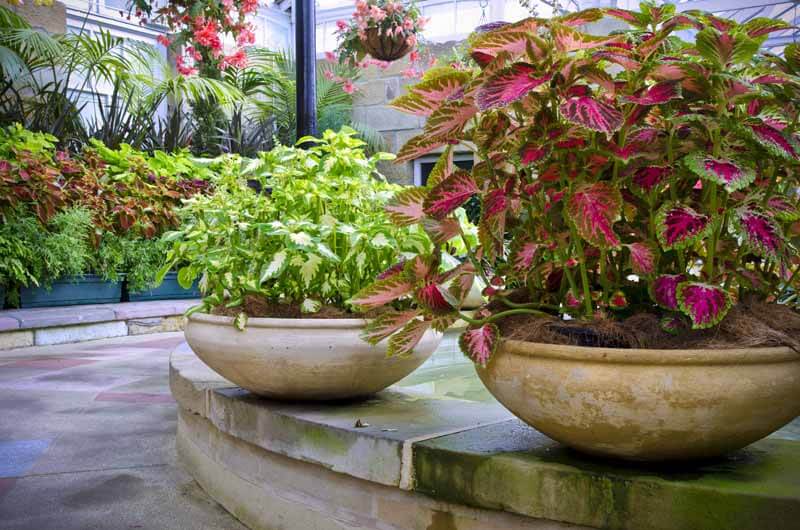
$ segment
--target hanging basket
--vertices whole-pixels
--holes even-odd
[[[361,41],[363,45],[369,55],[378,60],[390,62],[395,61],[405,56],[414,48],[408,44],[405,36],[390,36],[379,33],[378,28],[369,28],[366,33],[366,38]]]

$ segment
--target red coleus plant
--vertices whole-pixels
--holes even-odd
[[[675,6],[643,4],[640,12],[593,9],[547,20],[533,18],[493,28],[469,39],[476,69],[435,68],[392,105],[397,109],[428,118],[425,131],[402,147],[397,161],[408,161],[437,149],[445,150],[426,187],[402,191],[388,209],[398,224],[420,223],[438,245],[462,236],[453,212],[473,196],[480,198],[479,245],[470,249],[467,261],[446,273],[437,273],[438,254],[415,257],[357,296],[353,302],[369,309],[412,295],[419,309],[376,319],[365,337],[374,342],[389,337],[393,353],[408,352],[429,326],[441,330],[459,317],[471,324],[461,338],[461,347],[474,361],[485,365],[498,343],[497,321],[512,314],[563,315],[579,319],[622,318],[635,312],[661,313],[665,330],[677,333],[715,326],[745,293],[754,293],[775,302],[783,290],[797,287],[798,254],[794,243],[798,218],[798,103],[800,99],[800,47],[788,45],[782,58],[759,51],[769,33],[787,28],[785,22],[756,18],[744,24],[698,12],[675,13]],[[469,318],[459,308],[476,275],[486,281],[491,305]],[[607,16],[624,20],[632,29],[608,36],[591,36],[577,28]],[[475,151],[476,164],[470,172],[454,168],[452,160],[455,143]],[[685,42],[676,35],[680,29],[694,35],[694,42]],[[512,291],[528,295],[524,303],[509,297]]]

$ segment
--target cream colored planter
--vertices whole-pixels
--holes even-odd
[[[328,400],[366,396],[384,389],[412,372],[431,355],[441,340],[442,334],[431,331],[426,333],[412,355],[401,358],[386,358],[386,342],[373,347],[359,337],[365,323],[363,319],[298,319],[250,318],[244,331],[234,329],[233,318],[197,313],[189,317],[185,331],[187,341],[197,356],[210,367],[228,380],[254,393],[270,398],[298,400]]]
[[[745,446],[768,435],[800,415],[800,355],[787,348],[761,348],[726,350],[645,350],[596,348],[504,341],[487,368],[477,367],[478,375],[492,394],[515,415],[551,438],[588,453],[634,460],[673,460],[717,456]]]

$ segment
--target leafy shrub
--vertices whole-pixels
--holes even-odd
[[[787,45],[783,58],[758,52],[769,33],[787,29],[783,21],[757,18],[742,24],[701,12],[675,13],[674,5],[642,4],[640,13],[618,9],[592,9],[547,20],[533,18],[483,31],[470,39],[471,56],[480,68],[439,67],[392,104],[397,109],[428,117],[425,132],[406,143],[397,160],[410,160],[440,147],[447,148],[425,191],[408,191],[389,207],[396,222],[440,228],[453,223],[452,212],[474,196],[480,197],[479,245],[470,249],[470,259],[446,276],[459,278],[447,289],[437,271],[438,253],[418,255],[404,274],[382,279],[357,297],[356,303],[368,309],[413,294],[420,307],[397,336],[412,345],[436,319],[461,317],[471,324],[460,343],[475,362],[486,364],[499,340],[495,321],[515,314],[567,316],[582,319],[618,319],[636,312],[660,313],[664,330],[680,334],[717,325],[736,301],[751,295],[771,303],[797,283],[798,160],[798,103],[800,99],[800,46]],[[478,276],[490,284],[491,308],[473,318],[458,312],[465,289]],[[606,16],[623,19],[632,29],[607,36],[591,36],[576,29]],[[469,141],[480,161],[470,173],[453,167],[450,144]],[[690,30],[694,42],[680,40],[678,30]],[[442,238],[460,237],[458,231],[449,231]]]
[[[236,158],[223,161],[228,167],[211,196],[197,195],[187,200],[181,215],[186,219],[181,229],[165,236],[173,245],[161,275],[176,265],[184,264],[179,270],[179,281],[186,288],[199,276],[205,296],[201,309],[208,311],[216,306],[241,307],[247,295],[256,295],[276,303],[299,304],[304,312],[315,313],[323,304],[350,310],[349,298],[407,252],[429,251],[429,241],[421,230],[397,227],[380,209],[400,187],[386,182],[376,171],[376,163],[393,155],[382,154],[367,158],[363,151],[363,142],[355,138],[355,131],[345,128],[339,134],[326,130],[321,139],[305,138],[300,141],[316,143],[310,150],[279,146],[250,165],[246,174],[261,181],[265,193],[257,193],[248,187],[243,175],[231,170],[239,163]],[[243,327],[247,316],[242,310],[236,324]]]

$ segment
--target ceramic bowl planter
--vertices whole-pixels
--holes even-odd
[[[75,276],[62,278],[52,283],[51,287],[24,287],[20,289],[20,303],[23,308],[112,303],[120,302],[122,295],[122,281],[110,281],[96,275],[88,274],[81,276]]]
[[[505,340],[486,368],[477,367],[478,375],[492,394],[515,415],[546,435],[578,450],[597,455],[644,461],[691,459],[717,456],[743,447],[768,435],[800,415],[800,355],[785,347],[717,350],[644,350],[565,346]]]
[[[396,36],[390,36],[380,33],[378,28],[369,28],[366,33],[366,37],[361,41],[369,55],[378,60],[390,62],[397,60],[405,56],[412,50],[412,46],[408,44],[407,37],[402,35]]]
[[[411,356],[387,358],[385,345],[371,346],[359,337],[366,321],[359,319],[306,319],[250,318],[244,331],[235,330],[232,317],[195,313],[189,317],[185,331],[187,342],[202,361],[228,380],[256,394],[270,398],[286,400],[331,400],[368,396],[386,388],[409,374],[429,358],[441,340],[442,335],[429,330]]]

